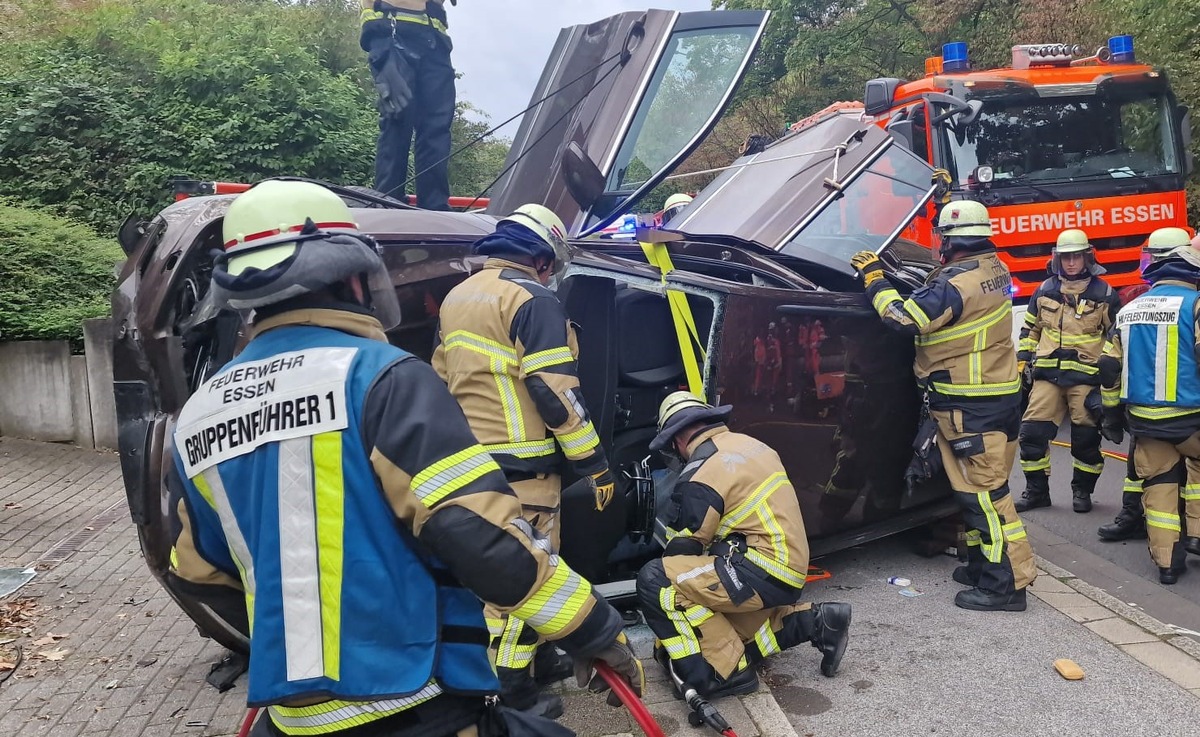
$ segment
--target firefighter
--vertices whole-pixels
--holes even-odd
[[[1029,404],[1022,421],[1019,441],[1021,464],[1027,487],[1015,505],[1018,512],[1051,505],[1049,485],[1050,445],[1065,414],[1071,421],[1071,452],[1073,457],[1072,502],[1074,512],[1085,513],[1092,509],[1092,496],[1104,465],[1099,427],[1101,404],[1098,362],[1120,304],[1117,293],[1099,277],[1106,271],[1096,263],[1092,246],[1083,230],[1069,229],[1059,234],[1050,267],[1051,275],[1032,294],[1021,332],[1017,356],[1019,373],[1025,377],[1028,369],[1032,378]]]
[[[966,522],[969,562],[954,571],[954,580],[971,588],[956,594],[955,605],[969,610],[1026,610],[1026,588],[1037,576],[1032,550],[1009,492],[1008,477],[1016,453],[1020,416],[1021,387],[1011,335],[1011,277],[990,239],[992,232],[988,211],[981,203],[963,200],[944,205],[937,221],[942,267],[932,272],[923,287],[904,300],[885,278],[882,263],[872,251],[856,253],[851,262],[864,279],[867,296],[888,327],[914,336],[916,345],[915,373],[937,427],[937,444]]]
[[[1142,504],[1143,489],[1141,479],[1136,475],[1134,442],[1131,436],[1127,456],[1127,470],[1123,485],[1122,507],[1112,523],[1100,526],[1098,530],[1099,537],[1106,541],[1121,541],[1134,538],[1145,539],[1147,535]],[[1142,272],[1151,264],[1165,259],[1170,252],[1179,247],[1189,245],[1190,236],[1187,231],[1181,228],[1170,227],[1158,229],[1152,232],[1143,250]],[[1195,526],[1189,525],[1189,532],[1200,529],[1200,489],[1188,490],[1189,484],[1185,488],[1185,496],[1196,495],[1190,503],[1196,510],[1195,516],[1197,520]],[[1139,296],[1147,290],[1150,285],[1143,284],[1126,289],[1139,289],[1133,296]],[[1200,541],[1196,545],[1196,552],[1200,555]]]
[[[450,291],[441,305],[438,341],[433,357],[434,367],[462,407],[477,438],[496,459],[519,498],[526,521],[550,540],[553,552],[558,550],[561,487],[560,466],[565,457],[581,477],[590,477],[597,510],[603,510],[613,498],[615,483],[604,451],[581,394],[573,330],[555,293],[546,287],[566,268],[569,258],[563,224],[555,214],[541,205],[527,204],[498,222],[495,232],[474,244],[472,252],[488,256],[483,268]],[[538,649],[539,633],[494,608],[487,610],[497,668],[506,702],[515,708],[560,713],[561,701],[554,695],[539,696],[539,686],[562,678],[570,664],[558,661],[552,645]]]
[[[665,226],[693,201],[693,197],[685,193],[676,193],[667,198],[664,204],[664,208],[661,214],[660,226]]]
[[[456,105],[455,72],[451,62],[452,47],[443,0],[361,0],[360,46],[367,52],[370,70],[378,93],[379,127],[376,161],[375,189],[397,198],[405,196],[410,147],[413,151],[417,202],[420,207],[431,210],[448,210],[451,131]]]
[[[672,494],[679,500],[678,517],[669,526],[664,557],[646,564],[638,574],[637,593],[646,621],[657,637],[656,658],[688,685],[709,699],[754,691],[758,685],[755,664],[766,657],[806,641],[822,652],[821,672],[829,678],[836,674],[848,642],[852,608],[846,603],[799,603],[808,570],[809,549],[797,496],[774,450],[750,436],[729,431],[724,423],[732,407],[713,407],[689,391],[676,391],[667,396],[660,405],[657,434],[648,447],[653,451],[663,451],[674,467],[686,462]]]
[[[1126,428],[1134,438],[1134,461],[1136,476],[1142,480],[1142,498],[1151,556],[1159,571],[1160,583],[1172,585],[1185,570],[1187,549],[1200,547],[1185,535],[1180,506],[1196,487],[1188,481],[1200,472],[1200,374],[1196,354],[1200,352],[1200,301],[1196,286],[1200,283],[1200,252],[1189,245],[1178,247],[1146,268],[1143,275],[1152,288],[1128,304],[1118,315],[1117,325],[1102,361],[1105,437],[1119,444]]]
[[[400,321],[395,292],[374,240],[359,232],[348,207],[330,191],[313,183],[266,181],[234,200],[223,222],[225,252],[215,262],[212,286],[219,307],[255,311],[249,345],[190,398],[181,411],[174,437],[175,463],[185,488],[179,510],[183,530],[173,551],[174,573],[198,588],[240,588],[251,620],[248,703],[267,710],[252,735],[337,734],[426,737],[472,734],[489,694],[499,689],[487,652],[487,632],[480,600],[520,617],[577,657],[585,681],[593,658],[603,658],[639,686],[639,666],[624,640],[621,617],[560,559],[552,555],[545,537],[529,526],[498,465],[477,441],[453,398],[429,366],[387,342],[384,331]]]

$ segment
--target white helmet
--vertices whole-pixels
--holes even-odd
[[[966,236],[991,237],[993,233],[989,212],[983,204],[972,200],[957,200],[944,205],[938,219],[936,228],[942,236]]]
[[[521,206],[498,222],[499,224],[508,223],[516,223],[524,226],[532,231],[550,247],[551,251],[548,256],[557,260],[561,259],[566,260],[568,253],[566,238],[566,229],[561,219],[552,211],[543,205],[531,203]]]
[[[1058,254],[1075,253],[1085,252],[1093,248],[1085,232],[1078,229],[1069,229],[1061,232],[1058,237],[1054,249],[1054,253]]]
[[[724,421],[732,411],[732,407],[727,405],[714,407],[690,391],[675,391],[668,395],[660,404],[658,419],[658,432],[649,445],[649,449],[653,451],[661,450],[669,446],[675,435],[681,430],[691,424],[705,420]]]
[[[693,201],[693,197],[685,193],[676,193],[667,198],[665,202],[661,218],[662,225],[666,225]]]
[[[1149,255],[1152,262],[1165,259],[1173,250],[1185,246],[1192,245],[1192,240],[1185,229],[1176,227],[1158,228],[1151,233],[1144,248]]]

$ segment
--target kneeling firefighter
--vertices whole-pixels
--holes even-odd
[[[1073,464],[1072,489],[1074,512],[1085,513],[1092,509],[1091,497],[1104,466],[1099,426],[1102,412],[1098,361],[1120,305],[1116,292],[1099,277],[1106,271],[1095,262],[1094,250],[1083,230],[1069,229],[1059,234],[1050,268],[1052,274],[1032,294],[1020,336],[1017,356],[1019,373],[1024,377],[1028,367],[1032,380],[1028,408],[1023,417],[1019,439],[1021,464],[1027,487],[1015,505],[1018,512],[1050,505],[1050,445],[1065,414],[1070,417]]]
[[[538,204],[526,204],[498,222],[495,232],[474,243],[473,252],[488,256],[483,268],[452,289],[440,307],[438,340],[432,363],[463,409],[475,435],[500,466],[521,503],[525,520],[549,540],[553,554],[559,549],[559,516],[562,488],[560,468],[565,458],[579,475],[591,481],[598,511],[605,509],[616,488],[605,453],[585,405],[578,378],[574,334],[561,303],[548,286],[568,266],[569,256],[563,223],[552,211]],[[540,645],[537,631],[493,608],[486,613],[505,702],[514,708],[550,715],[562,714],[561,699],[552,695],[538,695],[541,687],[570,673],[570,664],[558,657],[553,645]]]
[[[215,262],[212,286],[219,307],[253,311],[252,338],[243,351],[195,392],[182,409],[174,437],[175,465],[185,490],[179,510],[183,528],[172,554],[174,574],[200,590],[215,588],[243,591],[251,626],[248,703],[265,711],[252,735],[372,735],[376,737],[444,737],[473,735],[499,685],[487,653],[488,636],[480,600],[521,618],[577,658],[580,680],[588,680],[593,659],[604,659],[640,689],[641,668],[625,641],[621,617],[550,549],[547,540],[523,519],[520,505],[495,461],[474,437],[454,399],[429,366],[388,342],[383,331],[400,322],[395,291],[374,240],[360,232],[343,200],[322,186],[305,182],[266,181],[234,199],[224,219],[224,252]]]
[[[971,588],[956,594],[955,604],[965,609],[1022,611],[1026,609],[1026,588],[1037,576],[1032,550],[1009,491],[1008,478],[1016,454],[1020,417],[1021,388],[1012,341],[1011,277],[990,239],[992,231],[988,210],[981,203],[963,200],[946,203],[938,217],[939,255],[943,266],[931,272],[923,287],[904,300],[885,277],[883,265],[874,252],[862,251],[851,259],[864,280],[867,296],[887,327],[914,336],[916,351],[914,370],[937,428],[937,445],[966,522],[969,562],[954,571],[954,580]]]
[[[756,439],[728,430],[724,423],[732,407],[713,407],[688,391],[670,393],[659,408],[658,429],[649,449],[666,453],[675,463],[687,462],[673,492],[679,503],[678,518],[669,527],[664,557],[644,565],[637,578],[637,594],[647,621],[659,641],[655,656],[680,679],[709,699],[754,691],[759,684],[754,665],[763,658],[807,641],[822,652],[821,672],[830,678],[836,673],[848,642],[851,607],[846,603],[798,603],[807,576],[809,549],[797,497],[776,452]]]

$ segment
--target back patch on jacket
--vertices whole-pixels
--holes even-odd
[[[346,382],[357,348],[314,348],[274,355],[262,360],[236,363],[211,378],[188,400],[181,413],[174,438],[188,479],[217,464],[250,452],[267,443],[343,430],[347,427]]]

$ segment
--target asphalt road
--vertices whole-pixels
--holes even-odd
[[[1149,555],[1145,540],[1106,542],[1099,539],[1096,530],[1100,525],[1111,522],[1119,510],[1125,470],[1124,462],[1109,458],[1093,498],[1094,509],[1086,514],[1073,513],[1071,506],[1071,458],[1068,449],[1052,445],[1051,507],[1032,510],[1022,515],[1030,534],[1036,553],[1129,604],[1138,606],[1152,616],[1164,622],[1200,631],[1200,557],[1189,556],[1189,572],[1174,586],[1159,585],[1157,570]],[[1017,463],[1010,482],[1015,498],[1024,490],[1024,478]],[[1126,450],[1105,441],[1104,449],[1124,454]],[[1058,436],[1061,441],[1069,441],[1069,431],[1064,427]]]

